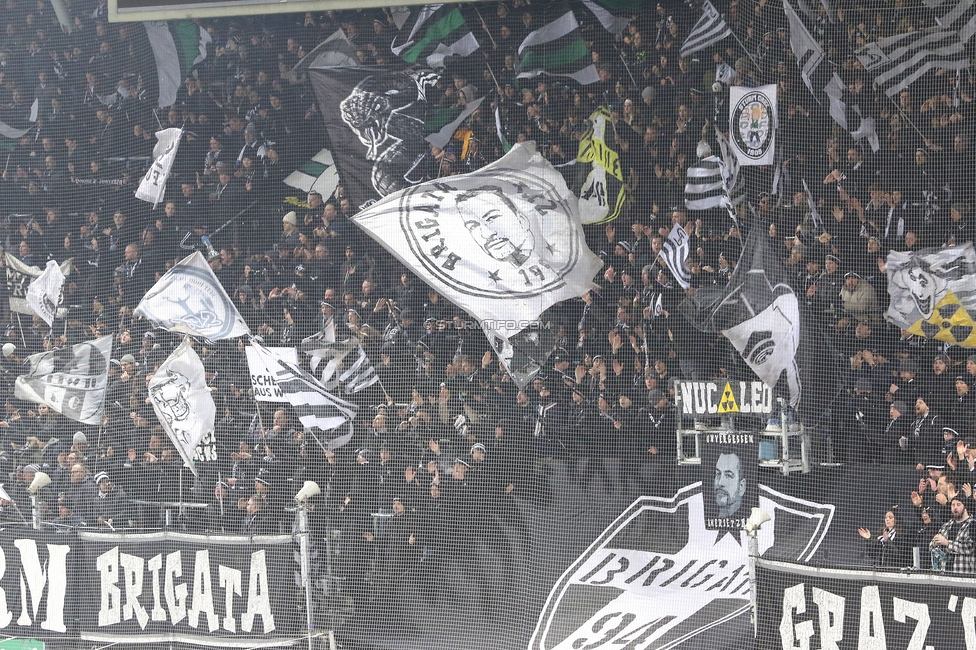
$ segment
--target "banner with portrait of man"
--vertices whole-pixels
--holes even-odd
[[[758,463],[758,435],[751,432],[717,432],[705,435],[702,457],[702,478],[705,489],[704,508],[705,528],[709,530],[740,530],[744,527],[753,507],[758,507],[757,479]]]

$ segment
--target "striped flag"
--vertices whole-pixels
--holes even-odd
[[[963,43],[958,33],[940,28],[929,28],[922,30],[896,35],[869,44],[855,51],[855,56],[867,72],[872,73],[875,81],[889,97],[896,95],[932,69],[960,70],[969,68],[970,62]]]
[[[957,30],[961,41],[965,44],[976,31],[976,0],[924,0],[925,4],[931,9],[936,16],[936,21],[940,27],[945,29],[952,27]]]
[[[321,371],[321,383],[327,390],[335,390],[341,387],[344,393],[349,394],[357,393],[377,383],[379,379],[374,367],[357,339],[351,338],[341,342],[327,343],[321,333],[302,340],[302,349],[310,358],[310,367],[315,373],[325,360],[326,362]],[[351,353],[356,353],[356,359],[347,369],[342,365]]]
[[[282,392],[283,396],[293,408],[297,417],[303,426],[309,429],[323,431],[332,431],[348,425],[348,432],[331,439],[328,445],[328,449],[335,449],[347,443],[352,437],[352,421],[358,412],[358,407],[331,394],[313,377],[295,365],[283,360],[252,340],[251,345],[258,351]]]
[[[802,79],[816,101],[822,104],[826,93],[829,104],[829,112],[834,121],[843,128],[856,140],[867,138],[873,151],[879,151],[880,145],[873,118],[863,116],[859,107],[855,104],[848,106],[843,97],[847,87],[830,65],[823,65],[825,58],[824,49],[813,36],[800,16],[796,13],[788,0],[783,0],[784,9],[790,25],[790,38],[791,48],[795,55]]]
[[[543,74],[570,78],[583,85],[599,82],[599,76],[596,67],[592,62],[590,47],[580,33],[580,25],[572,11],[568,11],[557,19],[530,33],[519,46],[518,53],[520,57],[518,78],[531,78]]]
[[[664,243],[660,255],[661,259],[665,262],[676,281],[684,289],[688,289],[691,283],[692,275],[685,264],[690,254],[689,233],[682,227],[676,224],[671,228],[668,238]]]
[[[326,199],[332,196],[339,183],[339,177],[331,151],[324,147],[307,162],[290,174],[283,180],[284,184],[307,193],[312,192],[317,192]]]
[[[701,50],[705,49],[731,35],[732,31],[716,8],[707,0],[703,4],[701,17],[697,22],[680,48],[680,56],[685,57]]]
[[[391,46],[391,51],[403,60],[412,64],[420,62],[437,69],[445,67],[445,59],[450,56],[466,57],[479,49],[480,45],[468,26],[464,17],[457,5],[445,4],[425,5],[419,12],[405,42],[398,44],[396,39]]]
[[[202,27],[188,20],[178,20],[168,22],[152,21],[143,23],[155,61],[155,69],[158,85],[158,107],[168,107],[176,103],[178,89],[189,75],[191,68],[204,60],[207,55],[206,45],[212,42],[210,34]]]
[[[737,174],[737,167],[734,162],[734,155],[729,152],[727,156],[723,154],[723,159],[713,155],[702,158],[697,164],[689,166],[686,177],[685,196],[686,207],[690,210],[704,210],[723,207],[733,211],[735,207],[745,199],[745,189],[744,178]]]

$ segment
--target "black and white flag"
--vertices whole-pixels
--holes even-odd
[[[670,230],[669,235],[662,248],[660,256],[666,264],[671,273],[682,289],[689,289],[693,276],[686,266],[686,262],[690,254],[690,237],[685,228],[675,224]],[[689,222],[692,226],[694,222]]]
[[[474,172],[439,179],[390,195],[350,218],[438,293],[473,316],[489,337],[507,340],[524,329],[532,328],[542,313],[554,303],[583,295],[592,285],[592,279],[603,263],[585,244],[577,200],[561,176],[531,143],[520,143],[500,159]]]
[[[144,317],[156,327],[216,341],[250,334],[249,328],[200,251],[195,251],[167,271],[142,299],[134,311],[135,315]]]
[[[706,0],[701,8],[702,16],[696,23],[680,48],[680,57],[686,57],[701,50],[705,49],[731,35],[732,31],[722,16],[710,2]]]
[[[778,254],[770,245],[766,223],[754,223],[743,248],[743,253],[726,287],[704,287],[681,304],[681,311],[696,328],[708,332],[721,332],[760,379],[774,390],[776,396],[784,397],[792,407],[797,409],[803,422],[809,426],[819,421],[842,385],[836,379],[840,371],[836,356],[818,324],[812,321],[789,283]]]
[[[27,291],[26,301],[31,310],[46,322],[50,328],[58,313],[62,298],[62,290],[65,280],[65,276],[57,262],[53,260],[49,260],[43,272],[29,284]]]
[[[302,425],[307,428],[324,432],[347,427],[348,431],[333,437],[326,446],[330,449],[335,449],[347,443],[353,435],[352,422],[358,410],[357,406],[332,395],[314,378],[296,365],[283,360],[268,351],[262,346],[252,341],[252,345],[264,358],[265,365],[274,373],[276,383],[291,406]]]
[[[29,369],[27,374],[18,376],[15,382],[15,395],[19,398],[47,406],[70,419],[87,424],[100,425],[104,412],[104,401],[108,378],[108,369],[113,337],[107,336],[95,340],[28,356]]]
[[[738,165],[734,155],[723,150],[722,156],[708,155],[689,167],[686,173],[685,202],[687,209],[695,211],[716,208],[725,208],[734,214],[734,208],[746,198],[744,180],[738,173]],[[719,134],[719,143],[724,144],[724,138]],[[727,144],[722,145],[727,149]]]
[[[153,374],[148,384],[148,395],[158,419],[186,465],[197,476],[198,471],[194,463],[194,455],[197,446],[206,435],[214,430],[216,407],[205,377],[205,367],[187,337],[184,340]]]
[[[165,194],[167,181],[180,144],[183,133],[182,128],[171,128],[156,132],[157,143],[153,151],[153,161],[135,192],[135,197],[151,203],[155,207]]]
[[[885,318],[894,325],[917,335],[965,347],[976,347],[976,254],[972,244],[967,242],[963,245],[929,248],[913,252],[889,252],[886,262],[888,289],[891,299]]]
[[[825,59],[824,50],[814,37],[790,4],[789,0],[783,0],[783,4],[790,28],[790,43],[800,71],[801,78],[810,91],[819,101],[819,97],[823,91],[825,83],[824,75],[826,70],[819,68]]]
[[[32,314],[36,313],[29,303],[28,296],[28,290],[35,280],[43,274],[42,270],[35,266],[30,266],[24,263],[11,253],[5,251],[4,255],[5,263],[5,270],[9,299],[10,311],[25,314]],[[59,267],[62,276],[68,276],[71,271],[71,261],[64,261]],[[63,317],[68,311],[64,308],[58,308],[57,317]]]
[[[892,97],[911,85],[931,69],[962,70],[970,67],[970,61],[958,32],[936,27],[891,36],[864,46],[855,51],[856,58],[888,97]]]
[[[310,357],[309,364],[314,373],[321,367],[321,383],[328,390],[340,389],[346,394],[355,394],[379,382],[379,376],[358,339],[351,338],[341,342],[327,343],[318,335],[314,335],[302,341],[302,350]],[[355,357],[353,361],[346,361],[349,356]]]
[[[962,42],[966,44],[976,31],[976,0],[924,0],[925,5],[931,9],[936,16],[936,21],[940,27],[947,29],[951,27],[957,31]]]
[[[759,87],[733,86],[729,91],[729,139],[731,147],[739,165],[770,165],[774,163],[775,151],[776,131],[778,127],[777,108],[777,85],[767,85]]]

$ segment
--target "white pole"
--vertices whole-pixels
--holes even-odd
[[[310,537],[308,522],[308,502],[300,502],[298,506],[301,571],[302,581],[305,593],[307,624],[308,650],[313,650],[313,635],[314,621],[312,607],[311,578]]]

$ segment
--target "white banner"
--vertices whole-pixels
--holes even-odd
[[[774,163],[775,149],[775,134],[778,123],[777,112],[777,85],[767,85],[756,88],[734,86],[730,88],[730,100],[729,131],[732,148],[740,165],[770,165]]]
[[[155,133],[158,141],[153,150],[153,161],[140,183],[135,193],[135,197],[151,203],[155,206],[163,197],[165,192],[167,179],[176,156],[183,132],[181,128],[170,128]]]
[[[254,398],[258,402],[267,402],[288,403],[287,398],[283,394],[275,379],[277,367],[269,369],[264,357],[253,346],[246,346],[245,350]],[[273,347],[265,349],[278,358],[295,365],[299,363],[297,349],[292,347]]]
[[[206,435],[214,430],[216,407],[205,377],[205,369],[199,357],[190,344],[190,339],[186,338],[155,372],[148,384],[148,394],[157,417],[184,461],[194,474],[198,473],[194,463],[194,455],[197,445]]]
[[[55,260],[49,260],[44,270],[36,279],[32,281],[27,290],[26,301],[30,309],[47,323],[49,327],[53,325],[54,320],[58,312],[58,306],[62,300],[61,294],[65,278],[64,274]]]

